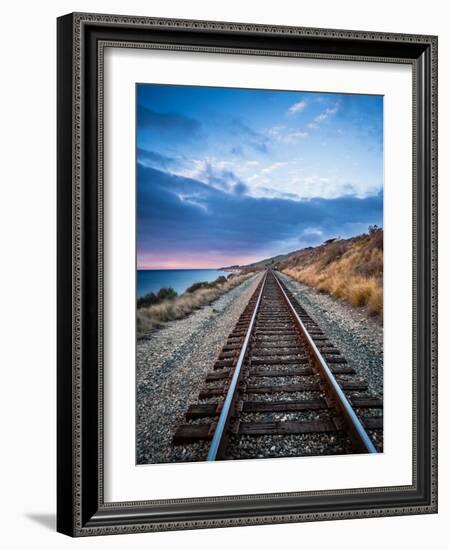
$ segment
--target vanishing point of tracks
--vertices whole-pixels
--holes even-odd
[[[197,403],[190,405],[186,414],[186,423],[179,427],[173,438],[174,445],[185,445],[205,441],[208,446],[207,460],[213,460],[351,453],[374,453],[379,452],[382,438],[382,400],[370,395],[366,382],[358,377],[342,355],[295,299],[275,272],[269,269],[264,275],[224,346],[212,370],[207,376]]]

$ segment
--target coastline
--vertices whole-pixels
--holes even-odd
[[[178,462],[190,459],[186,456],[178,457],[171,444],[172,438],[190,402],[195,399],[207,373],[211,368],[227,336],[232,330],[263,274],[256,273],[243,282],[218,298],[212,305],[205,306],[182,319],[170,322],[149,337],[137,341],[136,388],[137,415],[136,422],[136,459],[138,464]]]
[[[162,288],[172,288],[180,295],[184,293],[191,285],[201,282],[211,282],[219,276],[227,276],[237,273],[221,268],[208,268],[202,269],[191,268],[187,269],[136,269],[136,298],[139,299],[151,292],[157,293]]]
[[[211,304],[237,287],[250,278],[251,274],[224,277],[220,276],[211,282],[196,282],[189,286],[181,295],[177,295],[169,288],[163,288],[159,291],[157,296],[153,293],[147,295],[149,302],[140,304],[138,299],[137,316],[137,340],[148,338],[155,329],[160,329],[169,322],[187,317],[195,311]]]

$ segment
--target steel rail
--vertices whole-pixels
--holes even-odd
[[[266,271],[263,280],[262,284],[250,323],[248,329],[231,381],[217,424],[211,443],[207,457],[207,461],[215,461],[224,432],[233,401],[245,355],[247,350],[255,320],[264,289],[268,271]]]
[[[378,453],[370,438],[344,393],[339,385],[322,355],[302,321],[286,293],[277,275],[272,272],[277,283],[290,310],[299,326],[314,357],[322,371],[324,376],[331,387],[332,393],[337,402],[337,405],[348,423],[348,426],[357,439],[360,446],[368,453]]]

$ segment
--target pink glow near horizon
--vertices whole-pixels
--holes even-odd
[[[232,256],[212,254],[208,257],[200,256],[202,257],[177,258],[155,257],[145,254],[137,258],[137,269],[218,269],[222,267],[234,265],[246,265],[260,260],[260,258],[253,256]]]

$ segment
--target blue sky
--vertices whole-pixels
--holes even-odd
[[[138,267],[151,269],[212,267],[248,263],[270,256],[318,244],[331,237],[346,237],[364,232],[370,224],[382,225],[383,207],[383,100],[381,96],[334,94],[139,84],[137,88],[137,243]]]

